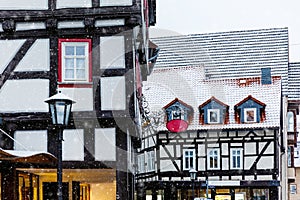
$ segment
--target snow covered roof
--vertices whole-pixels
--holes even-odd
[[[271,68],[272,76],[282,76],[283,94],[287,94],[288,80],[288,64],[289,60],[288,41],[288,28],[273,28],[269,29],[248,30],[240,31],[220,32],[212,33],[185,35],[154,38],[151,39],[161,49],[156,63],[154,68],[160,68],[194,66],[204,65],[206,78],[211,79],[225,79],[247,77],[258,77],[261,73],[261,68]]]
[[[194,108],[194,119],[187,129],[194,130],[221,129],[257,128],[264,128],[273,127],[275,128],[280,126],[281,91],[281,77],[272,77],[272,84],[264,85],[260,83],[260,78],[243,78],[235,79],[213,80],[208,80],[203,77],[203,66],[192,66],[190,67],[156,68],[149,77],[147,81],[143,82],[143,93],[148,103],[151,112],[160,111],[166,105],[176,98],[181,100]],[[234,116],[234,106],[250,95],[266,105],[265,110],[266,116],[266,120],[260,123],[253,123],[241,124],[236,122]],[[229,123],[227,124],[203,125],[199,124],[199,112],[198,107],[212,97],[212,96],[229,106]],[[162,130],[166,130],[164,123],[159,129]]]
[[[10,161],[15,162],[34,163],[52,163],[57,161],[56,157],[51,154],[47,152],[33,151],[24,151],[12,150],[8,150],[0,149],[0,161]]]

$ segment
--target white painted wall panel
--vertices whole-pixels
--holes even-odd
[[[95,160],[100,161],[116,161],[116,136],[115,129],[113,128],[108,128],[104,129],[95,129]]]
[[[265,154],[274,154],[274,143],[270,143],[265,152]],[[261,143],[260,142],[259,147],[260,150],[261,152],[264,147],[266,143]]]
[[[257,165],[257,169],[273,169],[274,167],[274,158],[271,156],[267,156],[269,157],[263,156],[265,157],[260,157],[262,158],[258,161]]]
[[[15,71],[49,71],[50,67],[49,66],[50,61],[49,44],[49,39],[38,39],[33,45],[26,54],[20,62],[16,68]]]
[[[177,171],[171,160],[162,160],[160,161],[161,165],[161,172],[168,171]]]
[[[245,143],[245,155],[254,154],[256,153],[256,143],[252,143],[248,142],[249,143]]]
[[[256,158],[257,157],[252,156],[254,157],[247,157],[245,158],[244,167],[246,170],[249,170],[252,166]]]
[[[229,164],[230,166],[229,162],[229,159],[227,158],[222,158],[222,170],[229,170]]]
[[[75,129],[69,130],[65,129],[63,133],[63,140],[64,138],[62,145],[62,159],[66,161],[66,160],[71,161],[83,161],[84,159],[84,131],[81,129]]]
[[[57,0],[57,8],[64,8],[81,7],[92,7],[92,0]]]
[[[100,0],[100,6],[125,6],[132,5],[132,0]]]
[[[222,155],[229,155],[228,148],[228,144],[227,143],[223,143],[221,147],[222,147]]]
[[[18,112],[48,112],[48,105],[43,101],[49,97],[49,81],[42,79],[30,79],[28,80],[8,80],[4,85],[0,91],[0,112],[9,112],[13,113]]]
[[[198,155],[201,156],[206,156],[205,149],[205,145],[203,144],[199,144],[198,147]]]
[[[204,158],[199,158],[198,161],[199,165],[198,163],[198,170],[203,171],[206,169],[206,159]]]
[[[0,53],[0,71],[2,74],[4,70],[9,63],[14,57],[16,53],[22,45],[23,44],[25,40],[0,40],[0,52],[6,52],[4,53]]]
[[[39,9],[43,10],[48,8],[48,0],[22,0],[24,1],[16,0],[1,0],[0,3],[0,10],[16,10],[21,9],[32,10]]]
[[[22,150],[34,151],[38,151],[47,152],[47,131],[45,130],[32,130],[28,131],[16,131],[14,134],[14,138],[15,140],[14,145],[14,149],[24,151]]]
[[[59,88],[59,89],[62,93],[66,95],[75,101],[76,103],[72,105],[72,111],[92,111],[93,109],[93,93],[92,88]]]
[[[102,69],[106,69],[106,68],[110,69],[125,68],[125,51],[124,36],[112,36],[108,37],[100,37],[100,66]]]
[[[125,110],[126,108],[126,96],[125,83],[125,79],[124,75],[119,77],[105,77],[101,78],[101,109],[104,110]]]

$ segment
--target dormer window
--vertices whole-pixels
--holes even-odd
[[[200,120],[200,124],[224,124],[228,123],[229,114],[228,109],[229,111],[229,106],[220,101],[214,97],[211,97],[210,99],[199,106]]]
[[[258,121],[256,121],[257,117],[257,111],[256,113],[257,109],[255,108],[244,108],[244,119],[246,120],[243,120],[247,123],[253,123]]]
[[[166,126],[169,131],[174,132],[181,132],[186,130],[188,126],[192,119],[193,115],[193,108],[185,103],[176,98],[175,100],[174,100],[164,107],[164,108],[166,115],[167,122]]]
[[[208,117],[208,123],[211,124],[216,123],[220,123],[220,109],[208,109],[207,114],[208,114],[207,119]]]
[[[265,120],[265,109],[266,105],[250,95],[244,99],[236,105],[235,106],[235,113],[236,121],[239,123],[257,123],[261,122]]]

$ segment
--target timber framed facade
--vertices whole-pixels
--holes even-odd
[[[145,161],[145,166],[139,166],[138,181],[137,186],[139,198],[143,199],[151,195],[153,199],[191,199],[193,186],[196,197],[219,199],[280,199],[281,171],[281,156],[284,151],[282,138],[281,113],[281,77],[270,77],[271,83],[264,84],[261,77],[215,80],[204,79],[202,66],[194,67],[181,67],[164,69],[160,68],[155,69],[144,85],[144,94],[150,110],[144,125],[144,135],[142,145],[137,159]],[[171,132],[166,125],[167,113],[160,109],[174,101],[174,97],[187,106],[194,108],[193,120],[189,122],[187,129],[180,132]],[[189,170],[194,168],[197,172],[196,180],[191,182]],[[214,112],[221,120],[208,119]],[[160,93],[161,97],[159,101],[154,97],[156,93]],[[249,111],[253,114],[251,119],[246,119]],[[179,82],[182,87],[176,87]],[[168,80],[161,79],[168,76]]]
[[[0,56],[1,64],[0,97],[1,159],[1,199],[11,200],[22,199],[56,199],[56,178],[57,130],[51,126],[51,120],[44,100],[60,91],[75,100],[70,125],[64,130],[63,155],[63,183],[64,199],[134,199],[134,178],[135,165],[134,154],[141,132],[138,127],[139,117],[140,80],[150,73],[148,59],[152,56],[149,51],[148,27],[155,24],[155,1],[125,0],[106,1],[102,0],[73,1],[65,0],[33,0],[25,1],[14,0],[0,3],[0,50],[5,53]]]

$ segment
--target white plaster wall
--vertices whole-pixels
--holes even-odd
[[[81,7],[92,7],[92,0],[57,0],[57,8],[64,8]]]
[[[166,144],[165,148],[160,148],[160,156],[161,158],[165,158],[168,157],[168,154],[167,154],[165,149],[167,149],[170,154],[173,155],[174,155],[174,153],[173,146],[167,146]],[[183,154],[180,152],[178,152],[178,155],[180,156]]]
[[[106,68],[110,69],[125,68],[125,51],[124,36],[112,36],[108,37],[100,37],[100,66],[102,69],[106,69]]]
[[[49,44],[49,39],[40,39],[35,42],[17,66],[15,70],[16,71],[49,71],[50,67],[49,66],[50,61]]]
[[[160,160],[161,167],[160,171],[161,169],[161,172],[168,171],[177,171],[177,170],[170,159],[168,160]],[[180,166],[179,163],[178,164],[177,162],[178,166]]]
[[[205,145],[203,144],[199,144],[198,147],[198,155],[201,156],[206,156],[205,149]]]
[[[92,88],[59,88],[60,91],[64,94],[73,99],[76,103],[72,105],[72,111],[92,111],[94,107],[93,101],[94,97],[93,96],[93,92]]]
[[[250,142],[246,143],[245,144],[245,155],[254,154],[256,153],[256,143]]]
[[[105,77],[101,78],[101,110],[125,110],[126,108],[126,96],[125,81],[125,77],[123,76],[119,76],[115,77]]]
[[[48,112],[48,105],[43,101],[49,97],[49,81],[44,79],[29,79],[27,80],[8,80],[0,90],[0,112],[8,112],[12,113],[19,112]]]
[[[222,155],[229,155],[228,148],[228,144],[227,143],[223,143],[221,147],[222,147]]]
[[[100,6],[125,6],[132,5],[132,0],[100,0]]]
[[[270,143],[265,152],[265,154],[274,154],[274,143]],[[266,143],[260,143],[259,146],[260,151],[263,149]]]
[[[23,1],[17,0],[1,0],[0,3],[0,10],[11,10],[28,9],[32,9],[30,10],[39,9],[47,9],[48,7],[48,0],[21,0]]]
[[[14,149],[24,151],[24,150],[33,151],[38,151],[47,152],[47,131],[45,130],[31,130],[29,131],[15,131],[14,136],[15,141],[14,142]],[[24,148],[25,146],[25,150]]]
[[[271,156],[265,156],[261,157],[261,158],[257,164],[257,169],[273,169],[274,167],[274,158]]]
[[[101,129],[95,129],[95,160],[100,161],[116,161],[116,136],[115,129],[113,128],[105,128]]]
[[[229,159],[227,158],[222,158],[222,168],[220,169],[225,170],[229,170],[230,162],[229,164]]]
[[[256,158],[257,157],[252,156],[254,157],[245,157],[244,159],[245,163],[244,161],[244,166],[245,170],[246,170],[250,169],[254,162]]]
[[[71,129],[65,129],[63,133],[63,139],[64,139],[62,144],[63,152],[62,156],[63,160],[74,161],[83,161],[84,159],[84,131],[81,129],[75,129],[69,130]]]
[[[0,53],[0,71],[2,74],[4,70],[12,59],[13,59],[16,53],[23,44],[25,40],[0,40],[0,52],[6,52],[4,53]]]

